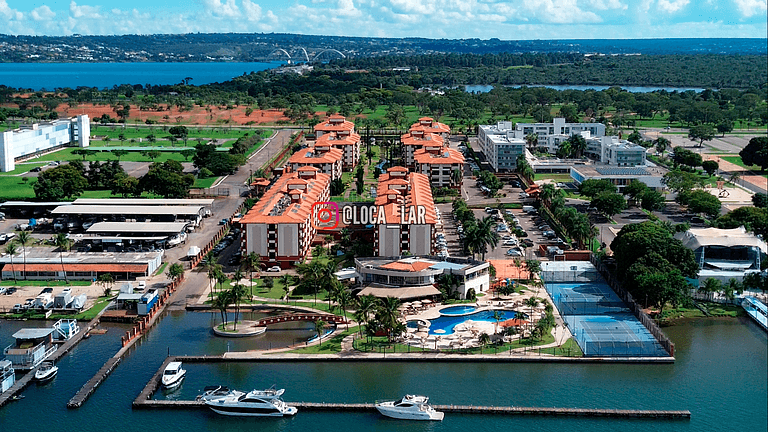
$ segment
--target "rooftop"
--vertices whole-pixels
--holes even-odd
[[[430,152],[423,148],[415,151],[414,154],[414,158],[417,163],[432,164],[463,164],[465,160],[464,156],[456,150],[444,147],[437,153]]]
[[[51,215],[196,215],[200,213],[203,207],[199,205],[197,206],[164,206],[160,205],[156,206],[130,205],[78,205],[68,206],[59,206],[51,211]]]
[[[333,115],[327,120],[317,124],[314,128],[315,132],[321,131],[322,132],[347,131],[351,131],[354,130],[354,123],[345,119],[343,116]]]
[[[306,149],[302,149],[293,154],[288,160],[288,164],[306,164],[329,163],[331,164],[341,160],[343,157],[343,151],[340,149],[332,147],[327,151],[321,152],[312,147]]]
[[[35,339],[47,337],[49,335],[54,331],[52,327],[46,328],[27,328],[21,329],[15,333],[11,336],[16,339]]]
[[[360,142],[360,135],[356,133],[352,133],[341,135],[335,132],[331,132],[321,135],[316,141],[315,145],[331,145],[335,146],[340,145],[352,145]]]
[[[119,198],[93,199],[78,198],[71,204],[78,205],[117,205],[132,206],[136,205],[145,206],[169,206],[173,205],[182,206],[211,206],[215,199],[150,199],[146,198],[130,199]],[[60,203],[64,204],[68,203]]]
[[[401,206],[409,207],[413,206],[417,207],[423,207],[425,210],[425,222],[428,224],[436,224],[437,220],[429,177],[423,174],[417,173],[410,173],[405,178],[408,182],[408,186],[405,190],[396,188],[399,186],[402,187],[402,178],[391,178],[390,172],[380,175],[375,204],[384,208],[387,223],[400,224],[400,216]],[[388,198],[387,194],[391,194],[390,189],[395,190],[404,195],[395,202],[388,202]],[[403,172],[398,167],[394,167],[387,170],[391,172]]]
[[[467,258],[454,258],[454,257],[443,259],[438,257],[424,256],[418,256],[414,257],[377,257],[355,258],[356,266],[364,268],[370,266],[374,268],[381,268],[389,270],[408,272],[415,272],[422,271],[426,269],[437,270],[444,270],[448,269],[456,271],[464,271],[483,265],[488,266],[487,262],[474,260]]]
[[[160,233],[177,234],[183,231],[189,222],[100,222],[93,224],[86,232],[91,233]]]
[[[321,199],[324,192],[330,187],[330,175],[319,173],[315,168],[313,177],[302,177],[302,181],[306,181],[306,188],[301,190],[301,199],[293,203],[288,193],[288,183],[299,179],[299,171],[285,174],[276,180],[272,186],[266,191],[264,195],[240,220],[240,224],[257,223],[304,223],[308,221],[311,215],[313,204]]]

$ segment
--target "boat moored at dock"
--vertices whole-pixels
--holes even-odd
[[[410,420],[432,420],[441,421],[444,417],[444,413],[436,410],[428,404],[429,398],[425,396],[413,395],[405,395],[402,399],[395,401],[376,402],[375,407],[382,415],[392,418]]]
[[[161,378],[162,384],[165,389],[173,389],[179,386],[182,382],[186,374],[186,370],[182,368],[182,362],[170,362],[166,367]]]
[[[38,382],[46,382],[54,378],[57,374],[59,368],[54,363],[49,361],[44,361],[35,372],[34,379]]]
[[[231,416],[289,416],[297,414],[297,407],[289,406],[281,399],[284,389],[269,389],[265,390],[254,390],[247,393],[235,390],[230,391],[222,396],[217,394],[222,390],[212,391],[208,394],[201,395],[198,399],[202,401],[215,412],[219,414]]]

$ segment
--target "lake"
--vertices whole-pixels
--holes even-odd
[[[549,88],[561,91],[564,90],[578,90],[582,91],[591,89],[598,91],[606,90],[611,87],[619,87],[633,93],[645,93],[663,90],[669,92],[681,92],[688,91],[701,92],[705,90],[704,88],[699,88],[687,87],[683,88],[671,87],[633,86],[616,86],[594,85],[513,85],[504,87],[519,88],[523,86],[530,87],[542,87]],[[487,93],[495,87],[492,85],[466,85],[464,90],[470,93]]]
[[[675,364],[595,364],[519,363],[502,364],[413,362],[409,363],[372,363],[298,362],[188,364],[188,376],[176,394],[157,393],[156,398],[192,399],[206,385],[221,384],[240,389],[266,388],[274,384],[286,389],[285,400],[317,402],[372,402],[377,399],[396,398],[406,393],[427,394],[435,404],[472,404],[592,408],[687,409],[693,413],[689,421],[465,415],[451,414],[441,423],[411,423],[386,419],[373,412],[342,413],[301,411],[293,418],[226,418],[204,410],[131,410],[131,403],[168,354],[218,354],[230,349],[248,349],[248,341],[226,341],[212,336],[209,330],[218,313],[171,312],[139,343],[81,409],[68,410],[65,404],[118,347],[125,326],[107,324],[108,334],[91,336],[59,361],[60,373],[51,383],[41,386],[33,384],[24,391],[27,398],[0,408],[0,430],[63,431],[97,432],[106,430],[175,432],[260,430],[269,431],[420,431],[438,432],[523,430],[529,432],[561,430],[642,432],[653,431],[710,431],[715,430],[760,431],[768,430],[768,362],[766,333],[747,318],[693,321],[664,329],[677,346]],[[43,324],[0,321],[0,340],[6,342],[16,328]]]
[[[181,83],[184,78],[191,77],[189,84],[198,85],[227,81],[233,77],[278,67],[285,62],[272,62],[158,63],[0,63],[0,84],[16,88],[28,88],[34,90],[52,90],[58,88],[75,88],[79,86],[96,87],[100,89],[109,88],[119,84],[164,85]]]

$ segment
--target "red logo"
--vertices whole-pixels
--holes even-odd
[[[315,202],[312,206],[310,219],[312,226],[316,229],[334,229],[338,227],[339,221],[339,206],[334,202]],[[317,213],[314,212],[317,206]]]

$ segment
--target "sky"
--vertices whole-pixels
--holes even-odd
[[[611,39],[697,37],[720,38],[767,38],[767,0],[519,0],[511,1],[489,0],[158,0],[0,0],[0,33],[16,35],[89,35],[215,33],[255,33],[266,32],[369,37],[416,37],[458,39],[467,38],[514,40],[547,39]]]

